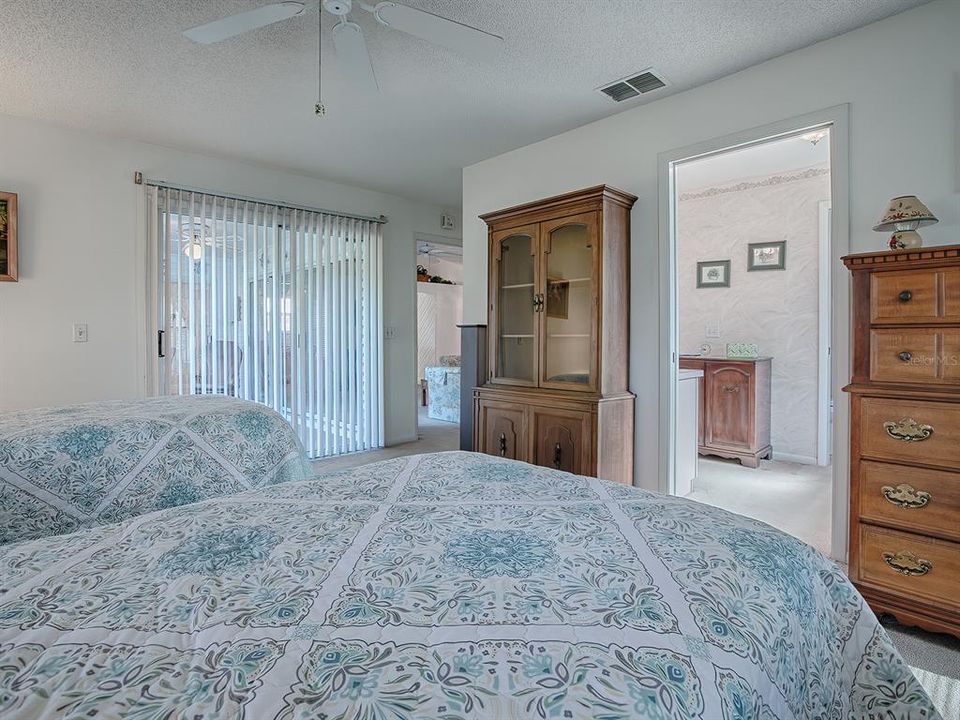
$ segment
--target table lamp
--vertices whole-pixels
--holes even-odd
[[[939,221],[926,206],[915,196],[900,196],[891,200],[880,222],[873,227],[874,231],[893,231],[888,244],[891,250],[906,248],[917,248],[922,246],[922,237],[915,231],[920,227],[934,224]]]

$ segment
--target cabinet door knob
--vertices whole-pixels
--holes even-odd
[[[882,552],[882,557],[885,563],[899,574],[907,576],[920,576],[925,575],[933,569],[933,565],[930,561],[920,558],[910,552],[902,551],[895,553],[888,551]]]
[[[902,351],[898,354],[898,358],[903,362],[909,362],[912,358],[912,354],[908,351]]]
[[[561,445],[558,441],[555,445],[554,450],[553,464],[556,469],[560,469],[562,460],[562,449]]]
[[[507,450],[507,442],[506,438],[505,433],[501,432],[499,438],[499,453],[501,457],[505,457]]]
[[[922,508],[932,501],[932,496],[929,492],[916,489],[908,483],[902,483],[895,487],[886,485],[881,488],[881,492],[884,498],[889,502],[901,508],[907,509]]]
[[[904,290],[899,293],[898,298],[901,302],[909,302],[912,298],[912,292],[908,290]]]

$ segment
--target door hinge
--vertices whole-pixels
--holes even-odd
[[[165,357],[164,346],[164,335],[165,331],[161,330],[158,330],[157,335],[157,355],[160,359]]]

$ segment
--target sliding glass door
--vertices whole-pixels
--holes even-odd
[[[162,187],[149,187],[148,196],[152,258],[156,270],[157,386],[160,394],[224,394],[265,404],[283,414],[297,430],[310,457],[320,457],[382,446],[381,229],[380,222]]]

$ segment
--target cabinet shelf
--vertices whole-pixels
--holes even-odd
[[[571,334],[557,333],[548,334],[548,338],[570,338],[589,339],[591,335],[587,334]]]
[[[533,288],[534,283],[530,282],[530,283],[513,284],[505,285],[501,285],[501,289],[505,290],[512,289]]]
[[[532,338],[535,336],[532,334],[501,334],[500,337],[503,338],[519,338],[523,339],[528,338]]]
[[[548,279],[548,284],[553,284],[566,283],[571,284],[588,283],[592,281],[592,277],[581,277],[577,278],[552,278]]]

